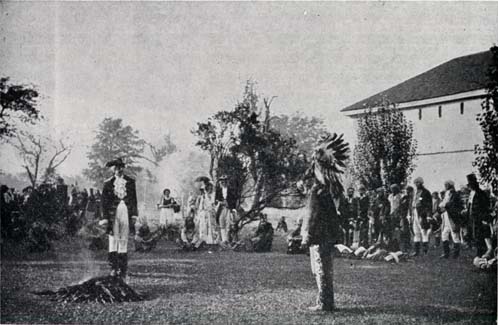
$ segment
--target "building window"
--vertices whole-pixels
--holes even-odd
[[[463,115],[464,113],[464,102],[461,102],[460,105],[460,114]]]
[[[422,120],[422,109],[419,108],[418,115],[419,120]]]
[[[442,106],[439,106],[438,109],[438,115],[440,119],[442,116]]]

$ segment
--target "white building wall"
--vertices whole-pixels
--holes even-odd
[[[481,109],[482,99],[463,100],[464,106],[464,111],[461,115],[460,106],[461,101],[443,104],[437,104],[421,108],[423,118],[419,119],[419,109],[412,109],[404,111],[406,117],[414,123],[414,136],[418,142],[418,151],[417,167],[411,178],[422,176],[429,190],[442,190],[444,181],[450,179],[456,182],[457,187],[466,184],[466,175],[475,170],[472,165],[474,158],[473,150],[476,144],[482,143],[482,132],[476,118]],[[441,117],[439,117],[439,106],[441,106]],[[471,150],[464,152],[455,152],[453,151]]]

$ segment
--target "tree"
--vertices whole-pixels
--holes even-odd
[[[295,140],[297,149],[308,157],[310,157],[314,148],[320,137],[328,133],[329,132],[324,123],[323,119],[312,116],[311,118],[301,112],[297,112],[291,116],[283,115],[275,116],[271,118],[271,126],[276,130],[284,137]]]
[[[415,167],[415,163],[417,143],[413,136],[413,124],[405,118],[404,113],[385,101],[375,113],[372,109],[368,109],[363,115],[358,118],[357,133],[357,144],[354,150],[353,157],[353,166],[352,171],[355,179],[371,190],[380,187],[387,187],[393,184],[400,184],[406,181],[413,171]]]
[[[271,126],[271,105],[273,98],[263,98],[264,106],[260,106],[259,97],[254,90],[254,83],[248,81],[242,101],[231,111],[219,111],[205,123],[199,123],[197,129],[192,132],[200,138],[196,145],[209,153],[211,158],[211,168],[210,173],[214,180],[221,174],[228,174],[232,183],[236,187],[239,200],[239,217],[237,224],[239,230],[245,225],[259,218],[259,214],[264,208],[269,207],[279,198],[288,195],[288,190],[303,173],[305,164],[301,162],[302,156],[296,146],[296,141],[292,138],[286,138]]]
[[[16,122],[20,122],[24,124],[29,123],[34,123],[42,117],[36,106],[39,93],[34,87],[25,85],[17,85],[9,83],[9,78],[1,77],[0,80],[0,139],[4,139],[15,135],[17,130]]]
[[[490,49],[492,56],[492,60],[488,70],[488,82],[486,86],[487,93],[481,105],[482,111],[477,118],[482,130],[484,136],[483,145],[476,145],[475,152],[476,155],[474,165],[477,166],[481,179],[492,187],[494,191],[498,191],[498,47],[494,46]]]
[[[18,131],[14,140],[10,141],[11,145],[16,149],[23,162],[23,166],[29,178],[31,185],[37,187],[40,176],[44,182],[55,176],[56,170],[67,158],[71,152],[72,146],[68,145],[61,139],[56,140],[48,136],[41,136],[25,131]]]
[[[105,118],[100,124],[96,134],[95,141],[87,155],[89,159],[89,167],[82,172],[89,179],[94,182],[95,186],[101,187],[105,179],[111,176],[110,170],[105,167],[106,163],[119,157],[123,158],[127,165],[127,169],[136,176],[142,169],[139,163],[143,156],[145,141],[139,137],[138,131],[127,125],[123,125],[122,119]]]

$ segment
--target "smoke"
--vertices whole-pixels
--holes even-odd
[[[205,153],[198,151],[187,151],[178,151],[166,157],[155,171],[155,176],[157,179],[157,183],[153,184],[154,195],[159,198],[164,188],[168,188],[171,190],[172,196],[178,198],[187,196],[189,192],[194,190],[193,182],[196,177],[203,175],[208,175],[209,169],[209,158]]]

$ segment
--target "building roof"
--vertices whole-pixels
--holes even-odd
[[[487,71],[492,59],[492,54],[489,50],[453,59],[425,72],[388,89],[342,109],[342,112],[364,109],[370,107],[375,107],[380,105],[384,99],[396,104],[428,99],[451,95],[485,88],[487,81]]]

